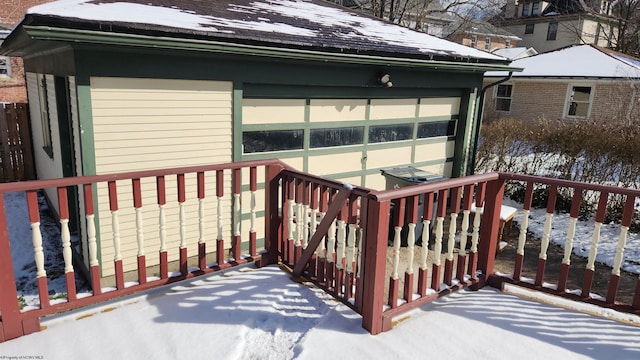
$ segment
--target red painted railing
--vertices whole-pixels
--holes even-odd
[[[40,303],[37,309],[23,311],[18,304],[5,213],[0,210],[0,342],[39,330],[39,318],[252,261],[260,265],[280,262],[290,267],[295,276],[305,276],[362,315],[363,327],[374,334],[391,329],[393,317],[464,287],[479,288],[488,283],[497,286],[509,282],[570,298],[637,313],[640,306],[640,296],[637,288],[633,304],[620,304],[616,299],[618,268],[612,272],[606,300],[591,298],[592,260],[585,270],[581,296],[565,291],[569,263],[562,264],[558,283],[550,286],[544,279],[546,258],[541,250],[536,278],[531,280],[522,278],[524,244],[519,243],[513,275],[498,275],[493,271],[500,226],[500,214],[506,181],[525,182],[527,190],[522,212],[529,210],[535,184],[550,185],[548,211],[553,213],[556,190],[560,187],[576,189],[570,217],[577,218],[577,207],[584,192],[600,194],[595,230],[602,223],[609,193],[627,196],[622,228],[628,227],[633,213],[633,204],[640,191],[520,175],[492,173],[447,180],[380,192],[293,171],[277,160],[270,160],[186,168],[25,182],[0,185],[0,193],[26,191],[37,272]],[[62,252],[65,260],[66,300],[53,302],[49,300],[40,233],[37,194],[41,189],[55,189],[60,219]],[[83,210],[91,293],[78,296],[75,286],[69,228],[68,190],[79,189]],[[157,207],[153,256],[148,254],[145,209]],[[208,246],[205,225],[212,225],[217,235],[212,250]],[[113,259],[97,253],[104,241],[112,243]],[[197,235],[187,235],[189,215],[197,217]],[[217,203],[216,216],[205,216],[207,199]],[[134,231],[121,234],[119,223],[134,224]],[[111,219],[109,230],[95,225],[98,214],[106,224]],[[197,211],[186,211],[189,199],[198,201]],[[121,243],[126,240],[138,250],[121,251]],[[172,244],[166,237],[170,229],[179,230]],[[113,277],[115,289],[104,288],[105,280]],[[175,212],[170,221],[165,218],[170,205]],[[263,226],[256,227],[256,217],[264,220]],[[522,221],[522,233],[527,234],[526,221]],[[107,264],[114,274],[106,277]],[[256,204],[258,191],[264,199]],[[241,221],[252,224],[243,229]],[[264,247],[257,243],[263,237]],[[622,236],[619,247],[624,250]],[[158,276],[148,276],[153,270]]]
[[[252,261],[259,265],[277,262],[276,246],[270,246],[274,234],[270,228],[279,224],[279,212],[272,200],[279,191],[279,175],[286,166],[277,160],[269,160],[184,168],[0,184],[0,285],[0,342],[40,330],[41,317],[77,308]],[[21,310],[15,283],[3,194],[16,191],[25,191],[32,230],[31,239],[18,239],[33,243],[39,299],[37,309]],[[66,299],[50,301],[47,271],[45,267],[37,192],[48,189],[56,196],[67,287]],[[73,257],[69,227],[68,189],[73,189],[81,195],[87,252],[86,259],[91,286],[90,293],[77,294]],[[188,199],[197,200],[195,215],[198,230],[196,236],[189,236],[186,231],[189,213],[185,210]],[[258,248],[255,224],[256,212],[263,213],[266,220],[264,227],[264,249]],[[205,188],[215,187],[213,202],[217,202],[217,218],[205,216],[205,201],[210,193],[205,193]],[[207,247],[205,223],[217,225],[217,237],[212,248]],[[99,250],[104,249],[99,243],[113,243],[113,260],[104,255],[99,259]],[[169,229],[178,229],[179,244],[176,249],[171,247],[167,234]],[[250,212],[251,227],[241,233],[242,210]],[[149,233],[149,228],[154,229],[153,246],[155,254],[147,254]],[[112,226],[108,231],[100,231],[97,221],[105,221],[110,217]],[[136,224],[126,240],[120,224]],[[178,220],[168,220],[168,205],[173,205],[178,214]],[[157,209],[157,219],[145,218],[143,209]],[[263,186],[264,202],[256,205],[256,196],[259,186]],[[240,207],[243,190],[250,199],[248,206]],[[149,265],[159,268],[157,276],[148,277]],[[112,261],[113,275],[105,276],[105,267]],[[115,289],[104,287],[110,276],[114,279]],[[215,253],[216,262],[207,263],[207,255]],[[243,253],[241,246],[243,238],[248,244],[248,251]],[[126,242],[138,250],[123,249]],[[101,206],[104,219],[96,219]],[[109,198],[100,198],[100,187]],[[168,188],[168,182],[175,182],[176,188]],[[131,198],[133,203],[125,203],[121,198]],[[187,251],[197,241],[196,251]],[[136,269],[126,271],[124,263]],[[263,173],[265,178],[258,180],[258,172]],[[190,259],[197,267],[189,268]],[[177,271],[170,274],[172,265]],[[126,283],[126,277],[134,280]]]
[[[489,280],[491,285],[501,287],[504,282],[510,283],[578,301],[640,315],[640,277],[636,281],[634,293],[631,301],[623,302],[617,300],[621,275],[621,266],[625,249],[628,249],[627,236],[630,225],[635,212],[635,201],[640,198],[640,190],[593,184],[581,183],[572,181],[514,174],[500,174],[501,181],[517,182],[525,188],[524,202],[522,209],[523,215],[512,274],[493,274]],[[582,272],[582,283],[580,289],[569,289],[567,284],[571,267],[571,256],[576,228],[581,204],[585,199],[597,203],[586,267],[572,270]],[[525,264],[525,249],[528,227],[528,216],[531,209],[535,190],[545,187],[546,196],[546,216],[536,268],[528,271],[536,275],[532,278],[524,278]],[[571,201],[569,213],[570,219],[564,246],[564,256],[560,262],[558,274],[549,274],[547,254],[553,222],[559,191],[570,195]],[[596,256],[600,244],[601,228],[605,219],[608,205],[614,197],[623,197],[624,203],[621,223],[617,225],[619,234],[616,246],[616,255],[612,266],[596,266]],[[607,287],[604,294],[593,294],[594,277],[598,270],[610,273]]]

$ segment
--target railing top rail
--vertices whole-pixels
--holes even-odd
[[[340,189],[346,187],[351,187],[353,193],[360,195],[365,195],[375,191],[374,190],[349,184],[338,180],[334,180],[325,178],[291,169],[286,169],[281,173],[284,175],[292,176],[296,178],[311,181],[315,183],[320,185],[324,185],[333,188]]]
[[[584,190],[588,190],[619,194],[636,196],[640,196],[640,189],[625,188],[612,185],[605,185],[581,182],[569,180],[530,175],[509,173],[503,173],[499,173],[501,179],[508,180],[527,181],[559,186],[560,187],[569,187]]]
[[[384,201],[407,197],[447,189],[478,183],[491,181],[499,179],[500,174],[496,172],[492,172],[490,173],[472,175],[464,177],[447,179],[435,181],[423,184],[419,184],[395,189],[371,193],[376,196],[378,201]]]
[[[0,184],[0,193],[20,191],[37,190],[45,188],[54,188],[62,186],[71,186],[111,181],[135,179],[162,176],[220,170],[237,169],[257,166],[280,165],[285,169],[290,169],[290,167],[278,159],[269,159],[265,160],[258,160],[216,164],[165,169],[139,171],[111,174],[82,176],[74,177],[26,181]]]

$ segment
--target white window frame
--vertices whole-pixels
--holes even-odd
[[[510,113],[513,100],[514,88],[514,84],[510,83],[504,83],[502,84],[498,84],[494,89],[494,109],[498,112],[507,114]],[[509,99],[509,109],[507,110],[498,110],[497,105],[497,101],[500,99]],[[507,96],[499,96],[498,94],[498,90],[500,86],[510,86],[511,88],[510,96],[506,97]]]
[[[595,84],[591,82],[575,82],[568,84],[567,89],[564,105],[563,114],[563,118],[572,119],[586,119],[590,117],[592,109],[594,96],[595,92]],[[589,87],[590,89],[587,112],[586,116],[569,115],[570,108],[573,101],[573,89],[576,87]],[[578,103],[586,103],[582,101]]]
[[[485,39],[485,43],[484,47],[485,51],[490,51],[491,47],[491,39],[490,37],[486,37]]]
[[[0,56],[0,60],[3,60],[3,62],[0,62],[0,70],[4,70],[0,73],[0,78],[10,78],[12,74],[11,63],[11,59],[8,57],[4,56]]]
[[[471,47],[476,48],[477,46],[477,35],[472,35],[471,38]]]
[[[522,5],[522,9],[521,16],[524,17],[530,16],[531,12],[531,8],[530,3],[525,3],[523,4]]]
[[[506,39],[505,42],[505,48],[511,48],[511,41],[510,39]]]

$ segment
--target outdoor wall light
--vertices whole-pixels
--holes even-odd
[[[388,87],[392,87],[393,85],[390,79],[390,75],[385,73],[383,74],[381,74],[379,78],[379,81],[382,86]]]

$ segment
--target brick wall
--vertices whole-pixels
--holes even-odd
[[[515,80],[507,83],[513,85],[511,108],[509,113],[495,112],[495,87],[489,89],[485,97],[484,117],[499,116],[508,116],[525,120],[529,119],[533,120],[542,117],[550,119],[562,118],[567,94],[567,90],[570,82],[545,82],[519,81]],[[629,118],[640,119],[640,82],[623,80],[615,83],[595,83],[590,118],[595,119],[604,119],[608,120]],[[485,81],[485,85],[490,83]]]
[[[449,40],[467,46],[471,46],[472,43],[471,36],[467,34],[455,34],[451,36],[450,35]],[[494,50],[500,48],[506,48],[506,39],[497,37],[490,37],[490,50]],[[485,50],[486,38],[485,36],[477,35],[477,43],[475,48],[481,50]],[[511,40],[510,47],[517,47],[519,41]]]
[[[11,58],[11,63],[12,67],[11,78],[0,78],[0,102],[17,103],[27,103],[27,95],[26,91],[24,73],[22,59],[18,58]]]
[[[0,79],[0,102],[8,102],[12,103],[21,102],[27,102],[23,64],[22,60],[18,58],[11,58],[12,70],[11,78],[7,79]],[[12,27],[19,23],[28,9],[34,6],[45,3],[52,2],[52,0],[0,0],[0,22],[8,27]]]
[[[16,24],[23,18],[25,13],[27,9],[34,6],[45,3],[52,2],[52,0],[0,0],[0,22],[12,26]]]

